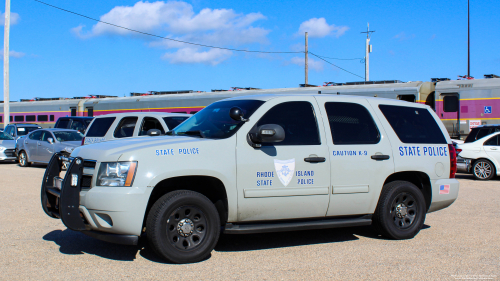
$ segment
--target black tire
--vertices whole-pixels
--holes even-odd
[[[218,212],[214,205],[208,198],[201,194],[196,192],[185,190],[169,192],[156,201],[149,213],[147,219],[146,230],[149,243],[156,253],[161,257],[172,263],[191,263],[200,261],[208,257],[216,245],[218,241],[220,233],[220,221]]]
[[[476,180],[490,180],[495,176],[496,172],[495,167],[492,162],[486,159],[480,159],[476,161],[475,161],[472,167],[472,172]]]
[[[388,238],[397,240],[413,238],[421,229],[425,220],[426,212],[426,208],[425,199],[421,191],[412,183],[404,181],[395,181],[387,184],[383,187],[375,213],[373,217],[373,224],[375,228],[379,233]]]
[[[19,165],[22,167],[27,167],[31,166],[31,162],[29,162],[28,156],[26,152],[25,151],[21,151],[19,154],[18,159]]]

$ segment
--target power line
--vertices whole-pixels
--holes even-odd
[[[326,62],[327,63],[332,65],[340,69],[353,75],[361,78],[363,79],[365,78],[349,71],[338,66],[326,60],[320,56],[317,55],[311,52],[308,52],[312,55]]]
[[[261,51],[251,50],[237,49],[221,47],[201,44],[197,43],[189,42],[175,39],[161,36],[133,29],[121,26],[103,21],[81,14],[62,8],[44,2],[37,0],[33,0],[50,7],[69,13],[82,17],[98,22],[119,28],[134,32],[141,34],[158,38],[166,40],[187,44],[204,47],[211,48],[226,50],[241,52],[260,53],[281,53],[285,54],[298,53],[305,53],[302,51],[294,51],[296,52],[290,51],[286,52],[280,51]]]
[[[346,59],[342,58],[335,58],[323,56],[320,57],[327,59],[342,60],[361,60],[361,61],[365,58],[344,58]]]

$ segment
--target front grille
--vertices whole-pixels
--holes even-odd
[[[81,188],[90,188],[91,186],[92,180],[92,176],[84,176],[86,175],[82,176],[81,183]]]
[[[84,168],[85,167],[95,168],[96,166],[96,161],[93,161],[85,160],[83,164]]]
[[[7,157],[15,157],[15,150],[13,149],[6,149],[4,152],[4,153],[6,156]]]

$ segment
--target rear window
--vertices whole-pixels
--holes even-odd
[[[379,105],[380,109],[390,124],[400,140],[404,143],[427,144],[446,144],[446,140],[441,130],[435,120],[427,109],[401,106],[387,105]]]
[[[56,123],[55,128],[62,128],[64,129],[68,127],[69,123],[69,119],[58,119],[57,124]]]
[[[112,124],[116,118],[117,117],[105,117],[101,118],[96,118],[87,132],[87,137],[104,137]]]
[[[17,130],[17,135],[20,136],[26,135],[31,132],[35,130],[41,129],[41,127],[18,127]]]
[[[165,122],[168,127],[168,130],[172,130],[184,121],[190,117],[185,116],[183,117],[163,117],[164,122]]]

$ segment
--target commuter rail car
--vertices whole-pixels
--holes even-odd
[[[16,123],[36,123],[45,128],[53,127],[59,117],[68,116],[95,116],[112,113],[118,113],[135,111],[146,112],[166,112],[194,114],[206,106],[218,100],[245,95],[254,95],[272,93],[296,94],[309,93],[368,96],[402,100],[426,104],[435,110],[445,124],[450,135],[456,137],[468,135],[470,124],[489,124],[497,123],[500,119],[500,107],[495,109],[496,102],[500,106],[500,78],[463,80],[435,79],[431,82],[403,82],[396,80],[341,83],[328,83],[327,86],[291,88],[263,89],[248,88],[248,90],[227,91],[215,90],[211,92],[178,91],[164,92],[152,92],[148,94],[140,94],[132,93],[130,97],[93,96],[85,98],[61,99],[51,99],[15,102],[10,104],[11,122]],[[0,106],[0,122],[3,122],[3,106]],[[489,108],[491,113],[485,113]]]

